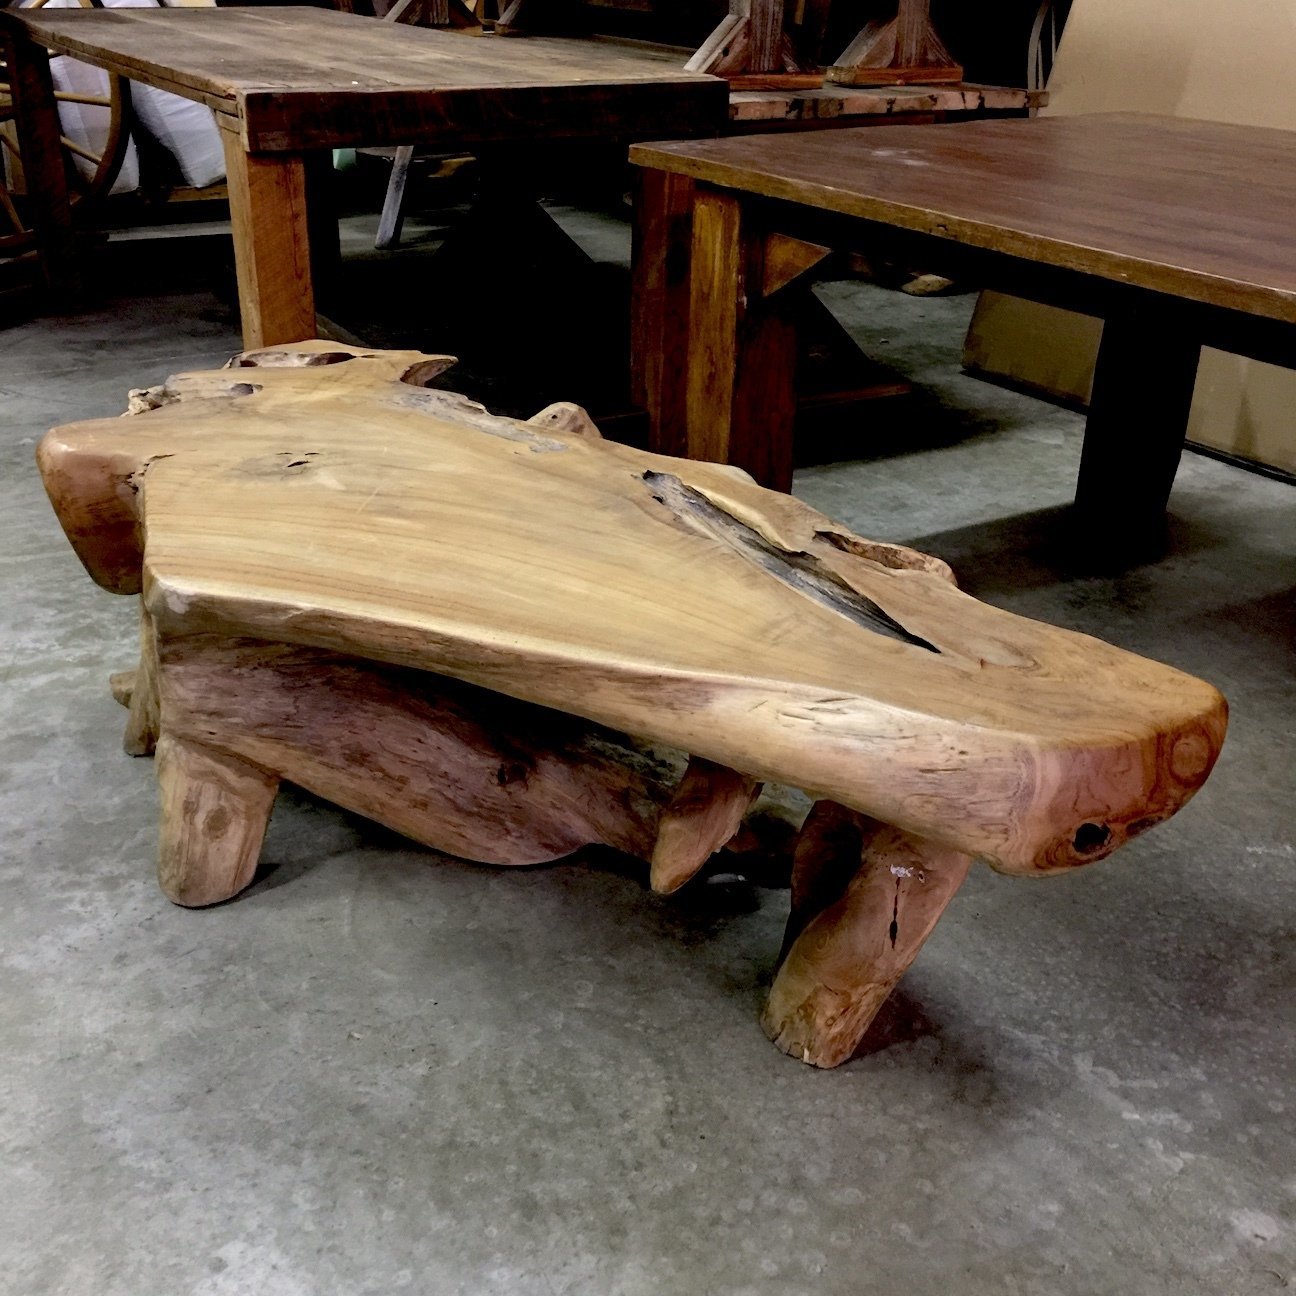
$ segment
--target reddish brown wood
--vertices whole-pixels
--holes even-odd
[[[196,99],[238,120],[243,143],[250,152],[299,151],[355,145],[486,141],[535,137],[669,137],[718,130],[726,119],[727,93],[723,83],[682,70],[676,53],[639,45],[545,36],[521,42],[468,38],[448,31],[383,22],[316,8],[206,8],[54,10],[32,11],[0,10],[0,24],[91,63]]]
[[[690,344],[666,343],[688,355],[691,368],[688,439],[689,453],[757,467],[764,481],[787,480],[769,469],[770,446],[786,439],[780,400],[742,410],[740,374],[757,372],[769,346],[767,334],[747,326],[752,299],[742,257],[724,251],[754,219],[772,230],[854,249],[898,246],[933,266],[956,265],[962,278],[1109,318],[1076,500],[1087,525],[1109,550],[1140,543],[1158,528],[1181,447],[1200,346],[1206,343],[1296,368],[1296,236],[1289,215],[1296,206],[1296,139],[1288,132],[1170,119],[1113,115],[1024,121],[981,121],[928,132],[882,127],[789,137],[765,136],[633,147],[632,161],[694,182],[696,210],[726,211],[705,240],[695,236]],[[736,375],[730,397],[724,374]]]
[[[637,177],[633,239],[631,398],[648,411],[650,446],[662,454],[683,454],[686,450],[686,389],[693,182],[685,177],[654,171],[639,171]]]
[[[687,457],[741,466],[760,483],[781,490],[790,490],[793,465],[792,435],[796,409],[796,334],[786,295],[763,296],[765,233],[744,222],[740,201],[709,188],[694,195],[686,385],[685,438]]]
[[[1073,117],[974,121],[929,131],[886,126],[632,146],[631,161],[739,191],[843,214],[912,232],[1213,305],[1296,323],[1296,229],[1289,215],[1296,207],[1296,134],[1286,131],[1147,116],[1094,114]]]

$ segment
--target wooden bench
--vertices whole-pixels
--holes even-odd
[[[1003,612],[961,593],[939,559],[862,538],[729,466],[670,459],[604,441],[576,406],[555,405],[525,422],[495,416],[459,396],[423,386],[451,362],[445,358],[311,343],[238,357],[223,371],[186,374],[131,398],[137,417],[80,423],[48,433],[37,457],[65,532],[92,577],[109,591],[142,595],[142,663],[117,689],[131,709],[127,748],[156,751],[161,794],[160,883],[177,904],[205,905],[231,897],[251,882],[278,782],[284,778],[436,848],[492,864],[539,863],[600,841],[647,860],[654,890],[673,891],[734,837],[762,780],[810,790],[816,803],[795,844],[789,931],[762,1024],[781,1049],[822,1067],[846,1060],[977,857],[1004,873],[1036,877],[1092,862],[1176,811],[1205,781],[1225,735],[1226,703],[1210,685],[1102,642]]]

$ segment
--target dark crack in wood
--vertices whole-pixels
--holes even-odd
[[[676,475],[647,470],[642,476],[655,498],[681,520],[740,554],[776,579],[863,628],[938,654],[938,647],[907,629],[878,604],[854,589],[813,555],[804,551],[789,551],[773,544],[755,530],[719,507],[701,492],[685,484]]]

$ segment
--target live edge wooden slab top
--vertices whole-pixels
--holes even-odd
[[[1036,877],[1091,862],[1175,812],[1205,781],[1224,739],[1226,704],[1210,685],[1093,639],[1023,619],[960,594],[945,563],[899,546],[866,540],[730,467],[671,459],[605,442],[577,406],[553,405],[526,422],[495,416],[459,396],[426,387],[447,358],[309,344],[241,355],[226,370],[182,375],[134,397],[135,416],[55,429],[37,451],[46,486],[70,541],[98,583],[121,594],[143,593],[140,669],[115,687],[131,708],[127,750],[156,753],[162,806],[158,878],[170,899],[195,907],[230,898],[252,881],[278,781],[285,778],[434,847],[494,864],[539,863],[597,841],[648,861],[655,891],[684,886],[713,852],[739,840],[761,779],[796,785],[817,798],[791,852],[791,916],[762,1026],[783,1051],[822,1067],[847,1059],[978,856],[1004,872]]]
[[[445,136],[459,145],[521,137],[538,127],[545,137],[638,135],[654,128],[664,135],[722,128],[727,118],[727,86],[718,78],[684,72],[671,52],[601,40],[537,37],[514,41],[409,27],[311,7],[206,8],[55,10],[0,10],[0,23],[56,50],[201,102],[238,120],[244,146],[250,153],[392,143],[433,143]]]
[[[696,142],[640,144],[631,149],[632,162],[715,186],[850,216],[1194,301],[1296,323],[1296,133],[1149,116],[1101,114],[1016,121],[977,121],[933,128],[871,127],[814,134],[749,136]]]
[[[1103,852],[1175,807],[1204,777],[1219,740],[1223,702],[1209,685],[1101,642],[1003,612],[961,593],[935,559],[915,570],[894,547],[860,539],[796,500],[762,489],[736,469],[645,454],[598,438],[491,416],[459,398],[401,381],[426,360],[409,352],[358,356],[334,349],[338,363],[181,376],[170,389],[181,397],[136,420],[77,424],[50,434],[40,451],[44,474],[68,535],[96,581],[121,593],[141,588],[160,635],[208,632],[317,645],[456,678],[634,733],[761,777],[805,788],[1019,872],[1048,872],[1093,858],[1097,845],[1083,825],[1100,822]]]

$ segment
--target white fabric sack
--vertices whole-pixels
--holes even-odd
[[[140,125],[173,155],[186,184],[200,188],[217,183],[225,177],[224,155],[219,131],[211,110],[204,105],[134,81],[131,87],[132,99]],[[105,7],[158,7],[154,0],[103,0]]]
[[[59,100],[58,109],[61,133],[89,152],[102,155],[107,146],[112,110],[104,106]],[[109,75],[104,71],[64,56],[57,56],[49,63],[55,91],[105,98],[109,95]],[[123,163],[110,192],[114,194],[134,192],[139,186],[138,155],[133,141],[128,141]],[[73,153],[73,161],[79,172],[89,180],[98,167],[87,159]]]
[[[102,155],[107,144],[112,112],[108,107],[60,100],[58,106],[61,133],[92,153]],[[56,91],[106,98],[109,93],[109,75],[104,71],[62,55],[50,60],[51,77]],[[132,140],[128,144],[121,169],[111,189],[113,194],[133,192],[139,187],[138,155]],[[88,179],[94,176],[97,165],[74,153],[72,157],[79,172]],[[65,8],[78,7],[75,0],[48,0],[48,8]]]

